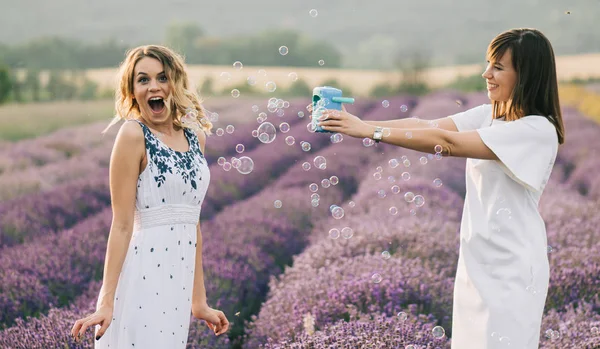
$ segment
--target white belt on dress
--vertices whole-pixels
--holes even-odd
[[[200,205],[196,206],[181,204],[167,204],[146,209],[136,210],[134,214],[134,230],[136,230],[158,226],[164,225],[183,224],[197,224],[199,220],[201,209]]]

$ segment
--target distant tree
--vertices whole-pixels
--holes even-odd
[[[76,84],[71,80],[67,79],[65,72],[61,70],[52,70],[50,72],[48,81],[46,85],[46,89],[48,93],[50,100],[58,100],[73,99],[76,95],[77,88]]]
[[[194,53],[195,42],[200,38],[204,36],[204,32],[196,23],[190,22],[174,22],[169,25],[166,32],[165,42],[168,46],[185,55],[189,55]]]
[[[423,94],[429,91],[424,75],[425,71],[430,65],[428,57],[425,53],[419,50],[415,50],[406,55],[396,55],[396,65],[402,73],[402,79],[398,87],[397,92],[415,94]]]
[[[388,82],[383,82],[385,83],[380,83],[374,86],[369,93],[369,96],[377,98],[384,97],[393,96],[396,92],[396,88],[391,84]]]
[[[40,77],[40,70],[33,68],[32,69],[28,69],[26,75],[24,83],[26,89],[30,92],[32,101],[40,101],[40,92],[41,88]]]
[[[287,95],[293,96],[306,97],[310,97],[312,93],[312,89],[304,80],[299,78],[299,79],[293,82],[289,87],[286,92]]]
[[[213,95],[214,92],[213,83],[214,82],[212,77],[207,77],[202,83],[199,89],[199,93],[201,97],[203,97]]]
[[[12,83],[11,72],[8,66],[4,65],[5,64],[0,64],[0,104],[5,103],[8,99],[10,95],[12,88]]]

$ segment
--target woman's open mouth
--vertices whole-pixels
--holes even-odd
[[[153,113],[158,114],[162,112],[165,108],[165,106],[163,98],[159,97],[153,97],[148,100],[148,104]]]

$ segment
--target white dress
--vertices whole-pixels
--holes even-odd
[[[515,121],[492,120],[492,106],[487,104],[450,116],[460,132],[476,130],[485,144],[496,154],[499,160],[466,159],[466,194],[460,230],[460,249],[454,291],[452,337],[452,349],[486,349],[490,348],[537,349],[539,345],[539,335],[549,280],[549,264],[547,256],[547,241],[545,224],[538,210],[538,202],[551,173],[558,150],[558,140],[555,128],[549,120],[541,116],[528,116]]]
[[[189,146],[188,152],[177,152],[166,146],[142,123],[138,121],[143,128],[148,164],[139,177],[136,197],[135,218],[133,232],[116,289],[113,319],[105,334],[95,344],[96,349],[147,348],[186,348],[190,321],[197,237],[196,226],[199,220],[200,208],[206,193],[210,179],[209,169],[194,132],[184,129]]]

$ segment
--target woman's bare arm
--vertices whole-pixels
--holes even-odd
[[[455,132],[459,132],[454,122],[448,117],[431,120],[425,120],[414,118],[408,118],[392,120],[382,121],[366,121],[364,122],[370,125],[391,128],[400,128],[415,129],[432,127],[431,124],[437,124],[437,128],[445,130]]]
[[[103,283],[99,296],[99,305],[114,307],[114,299],[119,277],[132,234],[138,176],[140,172],[140,164],[145,152],[144,135],[139,124],[132,122],[125,122],[121,127],[116,137],[111,156],[109,170],[110,191],[113,216],[108,241],[104,267]]]

